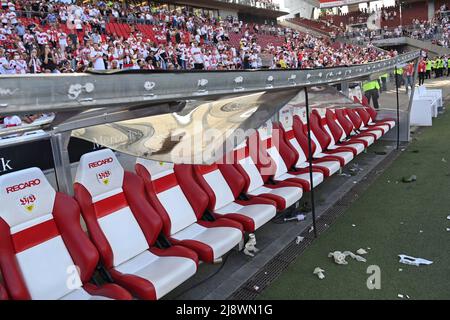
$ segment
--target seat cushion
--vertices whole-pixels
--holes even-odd
[[[373,144],[375,140],[374,136],[370,135],[366,135],[365,134],[361,135],[356,135],[355,138],[359,139],[357,140],[362,140],[366,141],[368,146],[372,145]]]
[[[91,295],[82,288],[79,288],[62,297],[60,300],[111,300],[113,299],[103,296]]]
[[[369,133],[375,136],[377,140],[382,137],[383,134],[383,130],[385,129],[374,127],[364,127],[360,129],[361,134],[362,133]],[[384,131],[384,132],[388,132],[386,131]]]
[[[228,221],[230,219],[219,219],[213,222],[200,221],[191,225],[171,236],[171,239],[176,243],[189,248],[196,252],[199,256],[200,259],[206,262],[212,262],[216,259],[219,258],[236,246],[241,240],[243,235],[241,230],[239,228],[231,227],[234,221]],[[224,221],[226,220],[227,224],[219,223]]]
[[[327,168],[329,172],[329,176],[330,176],[339,171],[341,167],[339,161],[326,161],[314,160],[313,162],[315,166],[319,167],[323,167]]]
[[[305,185],[305,190],[309,190],[310,182],[310,174],[308,173],[294,174],[291,172],[289,172],[274,178],[277,181],[283,181],[288,180],[286,181],[302,180],[306,182],[308,186],[306,187]],[[318,172],[313,172],[313,185],[314,187],[318,186],[322,181],[323,183],[324,176],[322,173]]]
[[[383,128],[388,127],[385,133],[390,129],[391,129],[396,125],[396,121],[393,119],[388,119],[384,120],[380,119],[380,120],[373,121],[369,121],[368,124],[370,126],[375,126]]]
[[[346,147],[350,147],[355,149],[357,150],[357,154],[359,154],[364,151],[365,147],[363,143],[353,142],[351,139],[349,144],[345,144]]]
[[[220,208],[214,210],[214,212],[225,216],[226,217],[230,215],[241,215],[248,218],[252,219],[252,227],[246,227],[244,224],[246,219],[237,219],[240,217],[236,217],[236,220],[243,224],[245,230],[250,230],[254,231],[272,219],[276,214],[276,207],[271,205],[259,204],[245,205],[241,205],[235,202],[232,202]]]
[[[315,157],[319,158],[331,155],[344,159],[344,164],[346,164],[350,162],[354,157],[352,152],[344,151],[339,151],[339,149],[335,149],[337,150],[330,151],[326,151],[326,153],[321,153],[315,154]]]
[[[302,197],[302,189],[297,187],[287,187],[271,188],[267,186],[262,186],[257,188],[249,193],[249,195],[256,196],[266,196],[271,199],[277,201],[278,207],[281,211],[282,210],[289,207],[296,202]],[[282,199],[282,203],[280,206],[278,197]]]
[[[145,279],[151,282],[156,292],[156,298],[159,299],[178,286],[195,274],[197,267],[196,262],[193,260],[185,257],[175,256],[159,256],[147,250],[133,258],[123,263],[115,268],[118,271],[124,274],[131,274]]]

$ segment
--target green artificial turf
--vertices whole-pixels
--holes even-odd
[[[408,295],[412,299],[450,299],[450,232],[445,231],[450,224],[446,218],[450,213],[450,114],[446,113],[433,120],[432,128],[425,128],[422,133],[416,136],[408,147],[346,212],[299,257],[258,297],[262,299],[399,299],[398,294]],[[355,251],[360,248],[364,248],[368,251],[366,264],[347,257],[348,265],[337,265],[327,256],[330,251]],[[378,265],[381,270],[381,290],[369,290],[365,284],[369,276],[366,272],[369,265]],[[423,258],[434,261],[432,265],[418,267],[398,263],[398,255],[403,253],[411,256]],[[326,279],[320,280],[312,271],[318,266],[325,270]],[[417,175],[417,181],[410,183],[402,183],[402,177],[406,177]]]

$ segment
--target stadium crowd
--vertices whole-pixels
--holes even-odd
[[[95,70],[136,69],[201,69],[214,70],[267,68],[312,68],[356,64],[379,60],[390,56],[372,47],[360,47],[353,45],[336,43],[332,44],[328,38],[319,38],[275,25],[265,24],[261,25],[245,23],[230,16],[224,19],[193,14],[185,11],[174,11],[146,6],[123,7],[121,3],[117,2],[77,5],[31,0],[10,1],[2,0],[0,11],[0,74],[51,73],[60,73],[83,72],[90,68]],[[108,31],[108,24],[111,20],[125,23],[132,29],[128,37]],[[136,28],[137,23],[152,26],[154,36],[153,40]],[[235,46],[230,40],[231,34],[240,38]],[[274,41],[259,41],[268,36]]]
[[[400,25],[391,29],[386,26],[377,30],[369,30],[367,27],[363,28],[353,28],[350,30],[343,32],[342,35],[348,39],[352,38],[356,39],[356,43],[361,44],[364,42],[382,39],[393,38],[405,36],[424,41],[430,41],[434,44],[448,48],[450,47],[450,15],[448,15],[449,9],[447,5],[443,4],[435,13],[434,17],[429,20],[425,20],[413,19],[411,24],[406,26]]]

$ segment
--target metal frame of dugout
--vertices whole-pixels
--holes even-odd
[[[68,147],[72,131],[88,127],[139,118],[176,113],[182,111],[188,101],[207,101],[224,99],[257,93],[280,93],[283,97],[283,92],[304,90],[306,99],[308,138],[311,145],[309,116],[308,87],[341,83],[345,86],[349,81],[370,78],[371,75],[385,71],[393,71],[397,66],[415,60],[416,72],[420,50],[399,55],[393,58],[361,65],[316,69],[220,71],[187,71],[182,72],[150,71],[93,72],[80,74],[8,75],[0,76],[0,115],[47,113],[52,112],[56,115],[52,122],[38,126],[26,126],[0,129],[0,137],[16,134],[38,129],[43,130],[46,134],[30,137],[29,141],[50,139],[58,191],[73,195],[71,170]],[[409,113],[414,92],[413,90],[407,111],[399,111],[398,94],[396,109],[383,109],[378,113],[397,118],[397,135],[389,139],[400,141],[409,141]],[[311,198],[314,228],[315,223],[314,186],[311,185]],[[0,148],[26,143],[26,139],[20,139],[15,142],[8,141]],[[281,105],[277,105],[271,113],[265,113],[267,120],[276,114]],[[312,156],[310,151],[308,158],[312,185]]]

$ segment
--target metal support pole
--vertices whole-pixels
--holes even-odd
[[[65,193],[69,195],[73,195],[73,183],[72,179],[70,162],[68,150],[68,146],[71,134],[69,130],[68,132],[53,134],[50,139],[51,143],[57,185],[58,190]]]
[[[395,66],[395,70],[394,71],[395,75],[396,93],[397,114],[397,124],[396,122],[397,130],[397,150],[399,149],[400,139],[400,118],[399,99],[399,86],[397,74],[397,66]]]
[[[418,74],[418,67],[420,58],[418,58],[414,60],[414,72],[412,88],[410,97],[409,98],[409,102],[407,111],[406,124],[406,134],[405,141],[409,141],[410,139],[410,120],[409,116],[411,111],[412,106],[415,92],[415,85]]]
[[[349,95],[349,85],[348,81],[344,81],[340,83],[341,85],[341,91],[347,98]]]
[[[314,235],[317,239],[316,220],[315,210],[314,191],[313,177],[312,162],[312,153],[311,132],[309,114],[309,105],[307,88],[306,87],[304,88],[305,94],[306,116],[307,123],[308,137],[308,149],[309,147],[308,154],[309,167],[310,181],[310,186],[311,206],[312,210],[313,226]]]

